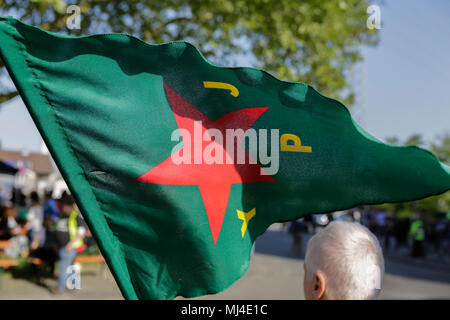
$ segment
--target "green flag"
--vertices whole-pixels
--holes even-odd
[[[150,45],[129,35],[113,34],[73,37],[50,33],[9,18],[0,18],[0,47],[1,57],[71,191],[124,295],[128,299],[169,299],[178,296],[192,297],[225,290],[247,271],[252,244],[273,222],[290,220],[310,214],[351,208],[357,205],[414,200],[447,191],[450,187],[450,169],[429,152],[416,147],[398,147],[384,144],[367,133],[353,121],[347,108],[339,102],[324,96],[306,84],[281,81],[263,71],[255,69],[218,67],[205,60],[196,48],[184,41]]]

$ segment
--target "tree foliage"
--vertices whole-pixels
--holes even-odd
[[[353,100],[353,93],[345,77],[352,65],[361,59],[360,52],[361,45],[374,45],[377,41],[377,32],[366,27],[368,0],[314,0],[304,1],[282,0],[164,0],[120,1],[90,0],[0,0],[0,15],[11,15],[25,22],[51,31],[67,33],[73,35],[114,32],[122,32],[131,34],[151,43],[158,43],[175,40],[186,40],[197,46],[208,59],[219,65],[238,65],[242,57],[249,58],[253,66],[265,69],[281,79],[306,82],[329,96],[337,98],[350,105]],[[67,13],[66,8],[73,3],[81,7],[81,30],[69,30],[66,26]],[[0,103],[7,101],[16,95],[16,91],[7,91],[4,85],[0,90]]]
[[[431,149],[432,151],[441,161],[450,165],[450,133],[447,133],[447,134],[441,137],[440,138],[440,142],[432,144]]]
[[[397,218],[403,218],[412,217],[413,212],[420,210],[429,214],[450,212],[450,191],[443,194],[422,199],[417,201],[404,203],[384,204],[377,206],[379,208],[394,213]],[[442,162],[450,165],[450,133],[437,138],[437,141],[431,144],[431,150],[438,158]],[[403,141],[403,143],[396,137],[391,137],[386,139],[387,142],[394,145],[411,145],[424,146],[425,142],[420,134],[413,134]]]

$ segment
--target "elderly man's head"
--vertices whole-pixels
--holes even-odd
[[[379,293],[384,272],[384,261],[382,251],[377,238],[366,228],[360,224],[340,221],[335,221],[315,235],[308,243],[305,260],[304,294],[306,299],[374,299]]]

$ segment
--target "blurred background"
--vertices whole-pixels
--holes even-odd
[[[0,0],[0,16],[8,15],[44,29],[71,35],[116,32],[132,34],[150,43],[158,43],[175,40],[186,40],[197,46],[208,59],[217,65],[258,67],[268,71],[280,79],[306,82],[328,96],[339,99],[347,105],[356,121],[370,133],[382,141],[397,145],[416,145],[430,150],[442,161],[450,165],[450,100],[448,96],[450,77],[450,2],[446,0],[397,0],[393,1],[339,0],[235,0],[104,1],[100,0]],[[0,60],[0,299],[121,299],[120,293],[89,231],[78,251],[74,273],[74,287],[63,294],[55,290],[59,265],[51,239],[51,227],[59,213],[68,190],[33,122]],[[236,299],[303,299],[302,279],[305,248],[312,235],[333,220],[342,219],[362,223],[378,236],[385,253],[386,274],[380,299],[450,299],[450,192],[441,195],[413,202],[358,207],[345,211],[312,216],[289,223],[272,225],[256,242],[250,268],[243,278],[226,291],[205,298]]]

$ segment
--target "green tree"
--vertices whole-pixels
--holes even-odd
[[[406,139],[402,143],[401,141],[398,137],[394,136],[388,137],[385,139],[388,144],[399,146],[402,145],[411,145],[422,146],[425,144],[423,139],[421,135],[419,134],[412,134]]]
[[[405,140],[404,145],[422,146],[425,144],[421,135],[419,134],[414,134]]]
[[[423,199],[418,202],[418,208],[424,211],[433,213],[436,212],[450,212],[450,191],[440,195],[431,197]],[[450,132],[445,135],[439,137],[437,142],[431,145],[431,150],[439,159],[441,161],[445,163],[450,164]]]
[[[387,137],[386,139],[386,143],[394,145],[398,145],[400,144],[400,140],[397,137],[393,136],[391,137]]]
[[[411,217],[414,211],[420,210],[430,214],[433,214],[438,212],[442,213],[446,212],[450,212],[450,192],[443,193],[445,194],[430,197],[413,202],[401,203],[388,203],[376,206],[378,208],[393,212],[397,218]],[[450,165],[450,133],[437,138],[437,141],[431,144],[431,150],[439,159],[441,161]],[[386,138],[387,142],[394,145],[411,145],[424,146],[425,142],[420,134],[413,134],[401,143],[397,137],[392,137]]]
[[[450,165],[450,133],[447,133],[447,134],[440,137],[440,141],[436,144],[432,144],[431,149],[432,151],[441,161]]]
[[[312,85],[325,94],[342,100],[349,105],[353,102],[353,93],[345,77],[352,65],[361,59],[360,50],[361,45],[375,45],[377,41],[377,31],[366,28],[368,0],[315,0],[303,1],[281,0],[164,0],[121,1],[91,0],[0,0],[0,15],[12,15],[27,23],[55,32],[63,32],[74,35],[113,32],[123,32],[131,34],[151,43],[158,43],[174,40],[186,40],[196,45],[209,60],[220,65],[237,65],[241,56],[253,57],[253,66],[265,69],[281,79],[305,82]],[[65,9],[71,4],[77,4],[81,9],[81,30],[67,30],[66,25],[67,14]],[[0,103],[7,101],[18,94],[15,90],[0,84]]]

